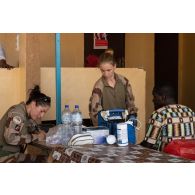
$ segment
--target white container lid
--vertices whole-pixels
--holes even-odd
[[[113,135],[108,135],[106,138],[106,140],[108,144],[112,144],[116,143],[116,137]]]

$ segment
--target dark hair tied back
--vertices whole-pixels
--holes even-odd
[[[33,93],[37,92],[35,93],[40,93],[40,89],[39,85],[35,85],[34,87],[35,88],[31,90],[31,94],[33,91]]]
[[[36,86],[35,84],[34,89],[29,90],[31,91],[29,95],[29,98],[26,103],[27,105],[31,103],[33,101],[35,101],[37,106],[50,106],[51,102],[51,98],[50,97],[45,95],[46,94],[41,93],[40,88],[37,84]]]

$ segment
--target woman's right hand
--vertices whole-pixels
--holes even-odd
[[[38,135],[38,140],[40,141],[44,141],[46,138],[46,133],[43,131],[41,129],[37,135]]]

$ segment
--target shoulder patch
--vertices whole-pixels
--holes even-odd
[[[20,116],[15,116],[13,117],[13,121],[16,125],[20,125],[22,122],[22,120]]]

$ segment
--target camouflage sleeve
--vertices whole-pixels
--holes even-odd
[[[24,118],[20,113],[13,112],[9,112],[8,114],[8,118],[7,119],[4,133],[4,137],[6,142],[11,145],[21,145],[32,142],[35,139],[37,139],[37,135],[33,135],[28,133],[27,127],[25,123]]]
[[[125,78],[126,82],[126,87],[125,85],[126,89],[126,106],[128,110],[129,114],[134,114],[138,112],[138,108],[135,106],[134,101],[135,100],[132,90],[132,88],[128,80],[128,79]]]
[[[102,110],[101,100],[102,96],[102,92],[100,88],[97,88],[95,86],[92,92],[92,94],[90,98],[89,107],[89,115],[92,121],[94,126],[97,126],[98,124],[98,112]]]

